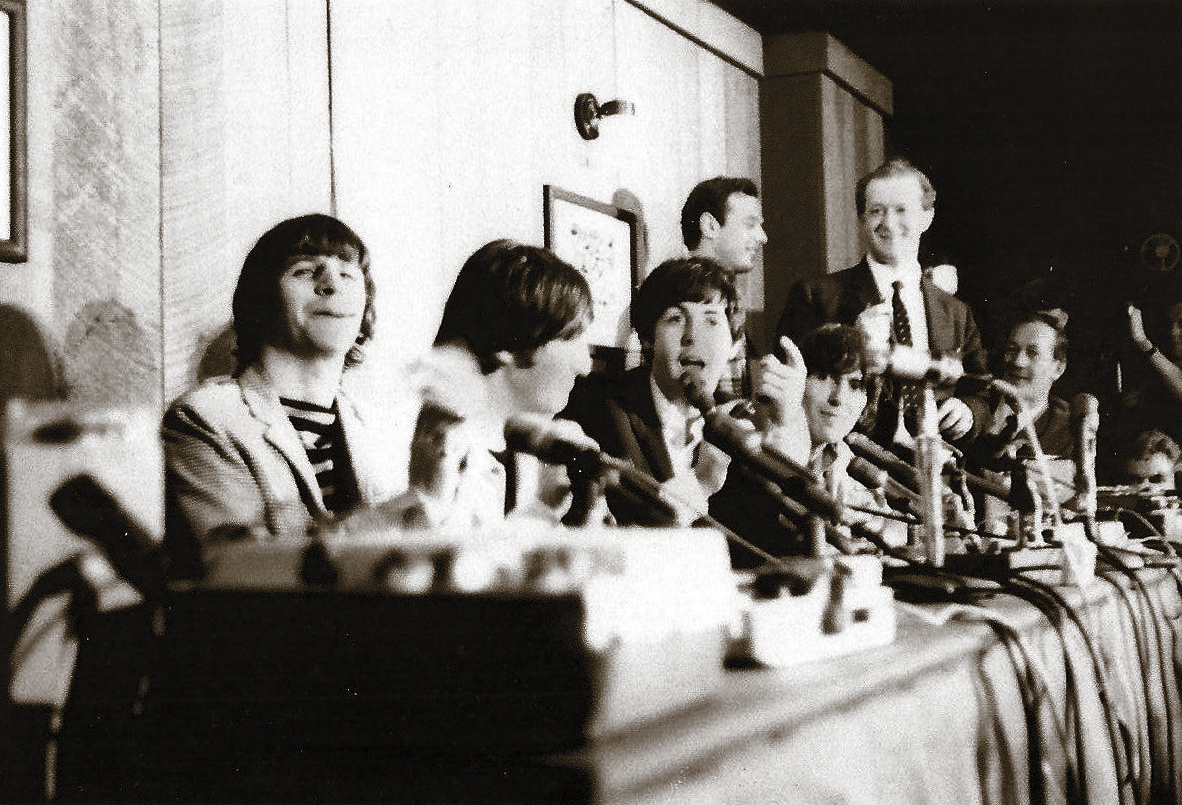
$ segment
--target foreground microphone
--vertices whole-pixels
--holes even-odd
[[[1076,473],[1074,482],[1077,490],[1076,498],[1080,511],[1088,518],[1094,518],[1097,510],[1097,488],[1096,473],[1097,441],[1099,425],[1099,402],[1095,396],[1086,392],[1081,392],[1074,397],[1071,408],[1071,421],[1076,440]]]
[[[955,382],[964,376],[964,369],[960,360],[947,356],[933,357],[929,352],[908,346],[892,345],[885,353],[870,351],[871,366],[868,371],[890,376],[906,381],[929,382],[940,384]]]
[[[847,468],[847,472],[852,478],[870,489],[882,489],[883,493],[888,499],[905,501],[913,509],[919,505],[920,496],[916,492],[900,483],[892,477],[886,469],[880,468],[861,456],[856,456],[851,459]]]
[[[66,526],[98,547],[114,569],[148,601],[156,601],[162,597],[165,587],[165,575],[160,546],[148,533],[127,514],[117,500],[90,475],[80,475],[64,482],[49,498],[50,508]]]
[[[906,486],[914,488],[918,483],[914,466],[899,456],[860,433],[852,432],[846,437],[846,441],[855,453],[889,472]],[[1010,487],[1002,481],[991,479],[962,470],[956,464],[954,459],[949,458],[944,467],[945,472],[962,473],[969,488],[976,492],[990,495],[1008,501],[1011,492]]]
[[[770,450],[763,445],[761,434],[744,426],[736,419],[718,408],[705,394],[694,372],[690,371],[682,376],[681,381],[685,398],[704,415],[703,435],[705,439],[757,474],[779,485],[785,495],[795,498],[812,512],[832,520],[842,520],[839,505],[818,482],[816,477],[809,469],[776,451]]]
[[[664,496],[661,485],[655,478],[624,461],[604,453],[588,436],[579,438],[563,432],[552,423],[516,414],[506,420],[504,434],[507,447],[511,450],[530,454],[545,463],[566,466],[569,470],[582,469],[607,476],[610,484],[618,485],[634,495],[641,497],[661,515],[670,519],[676,519],[676,509]]]

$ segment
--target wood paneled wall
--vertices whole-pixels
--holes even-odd
[[[864,253],[855,205],[855,188],[857,180],[880,164],[884,156],[884,121],[893,111],[892,87],[887,80],[831,36],[823,33],[778,36],[768,40],[762,105],[765,213],[769,241],[764,251],[768,265],[765,326],[774,328],[790,287],[795,281],[837,271],[854,265]]]
[[[127,0],[113,6],[99,0],[29,0],[29,262],[0,268],[0,300],[26,309],[42,325],[74,390],[92,399],[163,406],[202,375],[228,368],[230,298],[243,257],[260,233],[282,218],[314,210],[334,212],[355,227],[372,248],[380,295],[378,339],[359,381],[378,393],[431,339],[445,297],[464,257],[494,236],[542,243],[542,186],[549,183],[604,201],[627,195],[644,213],[650,263],[682,252],[677,217],[685,194],[699,179],[724,172],[759,176],[758,77],[763,66],[759,34],[702,0]],[[638,114],[590,143],[579,139],[571,118],[574,96],[582,91],[634,101]],[[747,290],[758,306],[762,283]]]
[[[333,135],[337,209],[371,244],[380,292],[379,335],[364,372],[375,374],[414,357],[431,343],[446,296],[464,259],[481,244],[502,236],[540,244],[543,238],[542,186],[550,184],[606,202],[624,189],[640,200],[644,214],[651,262],[683,252],[678,225],[681,203],[697,180],[724,172],[759,176],[758,81],[751,71],[735,66],[645,9],[624,0],[505,0],[467,4],[375,3],[364,0],[334,0],[332,5]],[[584,142],[575,129],[571,112],[576,94],[590,91],[602,102],[621,97],[637,105],[635,117],[605,121],[600,139]],[[709,7],[704,3],[665,4],[661,11],[671,15],[679,5],[683,24],[694,26],[701,20],[683,13]],[[731,20],[736,41],[760,43],[758,35]]]

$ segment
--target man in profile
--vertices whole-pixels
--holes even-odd
[[[716,177],[701,182],[691,191],[682,209],[681,228],[684,242],[692,257],[709,258],[730,274],[732,282],[737,282],[737,276],[753,271],[760,250],[767,241],[758,189],[753,181],[746,178]],[[737,336],[733,352],[719,387],[724,393],[748,398],[754,392],[748,361],[759,357],[745,332],[745,313],[741,300],[736,315]]]
[[[928,351],[934,357],[959,358],[967,374],[985,374],[986,358],[975,318],[967,305],[923,276],[919,260],[920,238],[933,222],[936,193],[928,177],[904,158],[891,159],[861,179],[856,186],[855,201],[867,252],[859,264],[819,279],[798,282],[790,292],[777,332],[796,341],[823,323],[858,325],[873,340],[883,340],[879,347],[900,346]],[[973,426],[973,413],[966,403],[954,396],[954,383],[943,383],[936,387],[940,431],[946,439],[963,438]],[[907,407],[907,396],[902,384],[895,384],[887,401],[894,405],[882,405],[875,429],[877,436],[885,436],[892,415]]]

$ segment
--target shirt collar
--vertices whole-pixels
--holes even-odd
[[[658,420],[661,424],[662,432],[673,439],[676,444],[676,439],[685,439],[687,430],[693,432],[693,440],[699,439],[702,431],[702,415],[687,404],[683,406],[668,399],[661,390],[650,372],[649,379],[649,384]]]
[[[913,260],[901,266],[889,266],[876,261],[868,254],[866,259],[880,293],[883,298],[889,299],[893,292],[892,285],[895,280],[901,280],[905,287],[918,287],[922,276],[922,270],[917,260]]]

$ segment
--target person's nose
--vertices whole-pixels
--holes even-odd
[[[327,268],[320,273],[317,279],[316,288],[316,293],[323,296],[330,296],[334,294],[336,290],[337,280],[337,273],[333,270]]]
[[[762,246],[768,242],[768,237],[764,229],[761,225],[757,230],[757,242]]]
[[[841,404],[842,396],[842,384],[836,380],[830,380],[828,399],[829,406],[837,407]]]
[[[691,317],[687,317],[683,325],[681,341],[682,346],[690,346],[694,344],[696,339],[698,324],[696,320]]]

